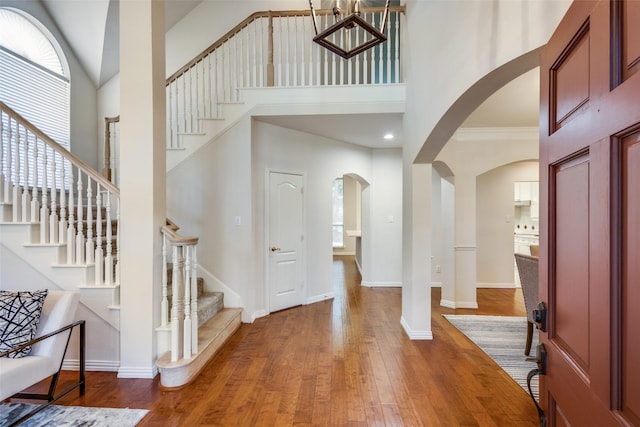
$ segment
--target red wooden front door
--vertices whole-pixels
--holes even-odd
[[[640,425],[640,0],[588,1],[578,0],[574,2],[543,52],[541,63],[541,142],[540,155],[541,199],[540,298],[548,307],[547,328],[539,335],[548,353],[547,372],[541,383],[541,400],[549,425],[597,426],[620,425]]]

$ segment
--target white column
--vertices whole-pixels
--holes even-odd
[[[122,0],[120,4],[120,174],[120,228],[120,274],[121,358],[118,377],[152,378],[158,373],[155,366],[156,352],[156,341],[154,329],[160,323],[160,309],[162,258],[161,234],[160,229],[166,218],[165,182],[166,177],[165,130],[165,25],[164,0]]]
[[[430,284],[431,270],[430,266],[431,246],[431,196],[432,166],[428,164],[413,165],[404,158],[403,177],[403,195],[404,199],[403,208],[403,278],[402,301],[402,325],[411,339],[432,339],[431,324],[431,293]]]
[[[474,171],[469,172],[463,169],[456,172],[455,185],[455,219],[454,230],[455,294],[455,308],[469,308],[474,309],[478,308],[476,293],[476,176]]]

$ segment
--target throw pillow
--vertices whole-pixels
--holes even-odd
[[[47,290],[28,291],[6,291],[0,290],[0,352],[10,350],[33,339],[35,336],[42,310],[43,305],[48,292]],[[31,350],[31,345],[21,350],[8,355],[9,358],[20,358],[28,355]]]

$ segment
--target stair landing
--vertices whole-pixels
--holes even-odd
[[[180,359],[172,363],[169,351],[155,361],[160,373],[160,388],[164,390],[177,390],[187,385],[193,381],[204,367],[215,355],[228,339],[241,326],[241,308],[224,308],[199,328],[198,335],[198,352],[189,359]]]

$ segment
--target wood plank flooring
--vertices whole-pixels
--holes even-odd
[[[151,410],[139,426],[282,426],[299,425],[346,426],[537,426],[536,412],[528,395],[480,350],[453,327],[442,317],[442,313],[514,315],[524,315],[524,306],[520,289],[478,290],[479,310],[453,310],[439,307],[440,289],[432,290],[432,341],[410,341],[401,328],[401,288],[361,288],[360,279],[352,257],[336,257],[334,261],[335,299],[274,313],[251,324],[243,324],[193,384],[182,390],[167,392],[159,391],[158,380],[117,379],[115,373],[89,372],[87,376],[87,393],[81,398],[73,391],[60,404],[93,406],[142,408]],[[61,385],[74,373],[65,373]]]

